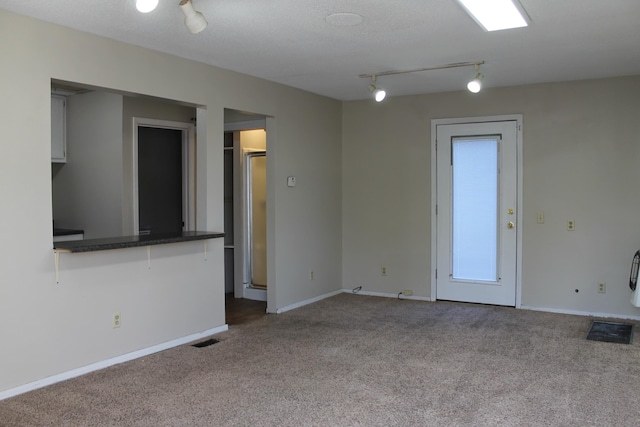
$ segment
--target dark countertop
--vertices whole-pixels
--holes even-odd
[[[219,232],[195,231],[186,231],[179,233],[151,234],[147,235],[129,236],[83,240],[59,242],[54,242],[54,249],[59,251],[75,253],[127,248],[164,244],[203,240],[223,237],[225,233]]]
[[[78,234],[82,234],[85,232],[82,230],[67,229],[61,228],[54,228],[53,231],[53,235],[56,236],[61,236]]]

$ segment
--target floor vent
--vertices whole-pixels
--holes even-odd
[[[625,344],[630,344],[631,342],[633,326],[631,324],[608,322],[598,321],[593,321],[591,328],[587,336],[587,340]]]
[[[209,339],[192,345],[193,347],[202,348],[210,346],[219,342],[219,340],[213,339]]]

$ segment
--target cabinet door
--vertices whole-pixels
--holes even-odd
[[[51,161],[57,163],[66,163],[66,97],[57,95],[52,95],[51,100]]]

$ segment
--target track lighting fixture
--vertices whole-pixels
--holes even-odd
[[[469,91],[473,93],[477,93],[481,91],[482,85],[482,81],[484,77],[484,75],[483,74],[479,72],[479,65],[475,65],[476,70],[476,74],[474,79],[468,82],[467,87]]]
[[[468,87],[469,90],[475,93],[479,92],[481,88],[481,83],[484,76],[479,71],[480,65],[484,64],[484,61],[479,61],[475,62],[462,62],[443,65],[432,67],[408,70],[379,72],[375,74],[360,74],[359,78],[371,78],[373,83],[369,85],[369,91],[373,94],[376,101],[380,102],[386,97],[386,91],[376,87],[376,78],[380,76],[388,76],[392,75],[412,73],[454,68],[474,66],[476,70],[476,76],[473,81],[469,82]]]
[[[192,34],[197,34],[206,28],[208,24],[202,13],[195,10],[190,0],[180,0],[179,6],[185,16],[184,24]],[[146,13],[153,11],[157,7],[159,0],[136,0],[136,7],[139,12]]]
[[[185,25],[192,34],[196,34],[200,32],[206,28],[208,24],[202,13],[195,10],[190,0],[181,0],[179,4],[180,7],[185,16]]]
[[[139,12],[143,13],[147,13],[152,11],[156,8],[158,4],[158,0],[136,0],[136,7]]]
[[[384,89],[378,88],[377,89],[376,82],[376,75],[372,75],[371,78],[372,78],[372,82],[369,86],[369,91],[372,93],[374,98],[376,102],[380,102],[384,100],[386,96],[386,92]]]

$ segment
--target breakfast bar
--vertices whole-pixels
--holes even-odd
[[[147,251],[147,266],[151,269],[151,247],[157,245],[164,245],[198,241],[204,241],[203,248],[203,254],[205,261],[207,258],[207,240],[224,237],[224,232],[196,231],[185,231],[176,233],[163,233],[143,235],[126,236],[81,240],[53,242],[56,284],[60,282],[59,273],[60,257],[60,253],[67,253],[71,254],[113,250],[142,247],[146,247]]]
[[[81,240],[58,242],[54,242],[54,250],[58,252],[66,252],[75,253],[128,248],[146,246],[202,240],[224,237],[224,232],[194,231],[186,231],[178,233],[167,233],[127,236]]]

